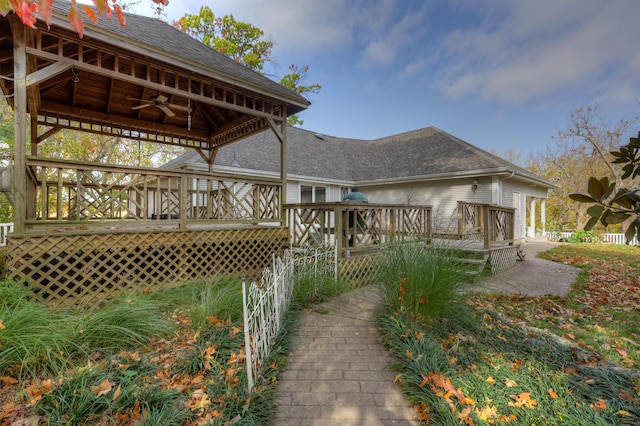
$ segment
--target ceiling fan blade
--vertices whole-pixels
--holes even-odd
[[[136,110],[146,108],[151,106],[154,104],[142,104],[137,106],[131,107],[132,110]]]
[[[170,108],[165,105],[161,104],[162,105],[158,105],[158,108],[162,110],[167,116],[171,117],[175,116],[175,114]]]
[[[187,106],[172,104],[167,104],[170,108],[182,111],[188,112],[192,112],[192,111],[191,107]]]
[[[155,101],[159,103],[164,103],[169,99],[165,96],[163,95],[159,95],[152,99]]]

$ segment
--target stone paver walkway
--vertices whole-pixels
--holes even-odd
[[[313,312],[305,312],[295,336],[292,354],[288,357],[286,370],[280,374],[278,388],[281,395],[274,424],[280,426],[324,426],[339,425],[344,426],[367,425],[419,425],[418,421],[413,419],[413,410],[401,393],[398,385],[394,385],[395,372],[386,368],[392,359],[381,342],[381,335],[373,315],[380,301],[374,285],[347,293],[317,306]]]

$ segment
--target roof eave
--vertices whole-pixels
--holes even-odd
[[[393,184],[396,183],[410,183],[451,179],[476,178],[476,177],[497,176],[517,177],[521,179],[534,182],[550,189],[556,186],[543,179],[519,173],[507,167],[502,168],[495,168],[472,170],[457,172],[448,172],[415,176],[392,178],[388,178],[368,180],[359,180],[354,183],[361,186],[366,185]]]

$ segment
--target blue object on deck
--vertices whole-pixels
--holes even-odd
[[[345,201],[352,202],[368,203],[368,200],[366,196],[356,188],[353,188],[350,193],[343,197],[342,201],[345,202]]]

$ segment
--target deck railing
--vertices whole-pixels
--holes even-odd
[[[241,223],[252,224],[267,222],[280,222],[280,196],[282,189],[281,182],[276,180],[247,178],[235,176],[225,177],[208,173],[100,165],[30,158],[27,163],[30,180],[28,217],[25,223],[29,229],[61,227],[107,226],[113,228],[171,227],[185,229],[192,225],[210,223]]]
[[[460,238],[468,237],[471,238],[475,237],[483,242],[486,249],[498,244],[510,244],[514,242],[515,216],[515,209],[501,206],[486,204],[464,202],[460,201],[457,208],[458,212],[458,226],[457,233]]]
[[[287,221],[289,227],[292,247],[300,247],[305,245],[316,246],[336,246],[340,257],[346,257],[359,251],[364,251],[403,239],[429,239],[431,235],[431,206],[394,205],[386,204],[357,204],[345,202],[331,203],[291,204],[285,206]]]

